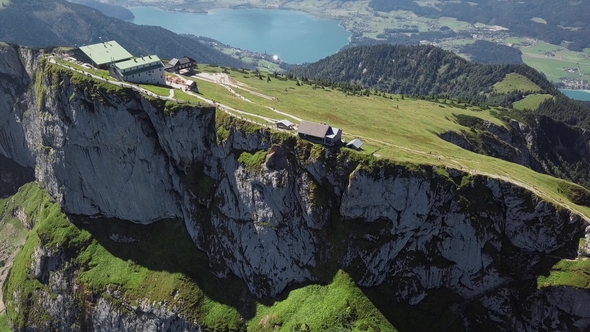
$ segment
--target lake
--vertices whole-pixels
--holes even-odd
[[[206,14],[165,11],[152,7],[134,7],[129,8],[135,16],[133,23],[143,25],[157,25],[177,33],[209,37],[232,46],[252,51],[277,55],[284,61],[293,64],[308,62],[313,62],[335,53],[343,46],[347,45],[351,34],[342,28],[337,21],[318,18],[305,13],[287,10],[239,9],[215,9]]]
[[[561,92],[567,96],[573,99],[585,101],[590,101],[590,91],[586,90],[578,90],[560,89]]]

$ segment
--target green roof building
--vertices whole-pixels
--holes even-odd
[[[79,47],[73,51],[73,55],[77,60],[88,63],[97,68],[105,69],[109,67],[110,64],[130,59],[134,56],[131,54],[115,41],[110,41]]]
[[[154,55],[150,55],[120,62],[113,64],[110,68],[110,75],[120,80],[129,82],[149,84],[160,85],[166,85],[165,79],[164,66],[158,56]]]

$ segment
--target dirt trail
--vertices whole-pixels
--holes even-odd
[[[227,86],[243,90],[248,92],[259,97],[269,100],[276,100],[276,98],[254,91],[246,88],[236,83],[231,79],[229,75],[222,73],[201,73],[191,76],[197,78],[225,86]]]
[[[275,124],[277,120],[272,118],[266,117],[251,113],[239,110],[234,108],[205,98],[197,94],[190,91],[185,92],[191,95],[210,104],[214,105],[220,108],[220,109],[229,113],[234,113],[238,114],[245,115],[262,119],[270,123]],[[256,123],[258,122],[256,122],[248,119],[244,119],[249,121],[251,122]]]
[[[275,108],[266,106],[268,109],[272,110],[272,111],[277,113],[291,118],[295,120],[300,122],[304,120],[303,119],[299,118],[288,113],[282,112],[278,110]]]

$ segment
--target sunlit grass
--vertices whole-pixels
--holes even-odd
[[[586,288],[590,287],[590,276],[587,271],[590,271],[590,260],[561,260],[553,266],[547,275],[542,275],[537,278],[537,286],[540,288],[554,286],[568,286],[576,288]]]
[[[531,110],[536,110],[542,102],[546,100],[548,98],[552,98],[552,96],[548,94],[533,94],[527,96],[521,100],[514,103],[513,104],[513,108],[520,110],[528,109]]]
[[[526,77],[522,75],[514,73],[510,73],[501,81],[495,84],[494,87],[495,91],[502,93],[506,93],[518,90],[523,91],[537,91],[541,90],[539,86]]]
[[[359,137],[371,145],[364,150],[372,152],[395,161],[419,164],[441,165],[480,174],[486,174],[508,180],[533,190],[539,195],[558,204],[566,204],[571,208],[590,217],[590,209],[571,203],[557,188],[562,181],[547,175],[537,173],[523,166],[468,151],[439,138],[440,134],[449,131],[471,130],[458,124],[455,119],[456,115],[474,116],[501,125],[501,121],[493,116],[487,111],[475,111],[451,106],[449,100],[447,104],[437,103],[395,95],[384,97],[373,95],[367,97],[351,96],[330,88],[318,88],[305,84],[298,86],[297,81],[271,77],[271,81],[261,80],[256,75],[230,70],[229,74],[234,80],[248,89],[276,98],[272,100],[257,97],[243,90],[235,90],[257,104],[248,109],[254,113],[268,116],[271,111],[258,105],[269,106],[309,121],[321,122],[343,129],[345,138]],[[221,93],[215,96],[219,102],[232,106],[238,100],[227,93]],[[224,69],[199,65],[204,71],[220,72]],[[525,89],[533,89],[537,85],[525,85]],[[513,80],[521,83],[528,84],[522,80]],[[206,96],[208,92],[204,91],[202,95]]]
[[[164,87],[155,85],[145,84],[138,84],[141,88],[145,89],[154,93],[161,96],[168,97],[170,94],[170,87]]]
[[[321,331],[325,330],[360,331],[396,331],[392,326],[388,324],[383,316],[359,289],[346,273],[339,271],[331,283],[325,286],[311,285],[291,291],[286,298],[277,300],[270,305],[259,303],[256,309],[256,316],[248,323],[248,331],[274,331],[276,326],[280,326],[280,331]],[[356,317],[355,322],[350,321],[352,316]]]

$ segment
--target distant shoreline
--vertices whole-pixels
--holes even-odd
[[[590,90],[585,90],[579,89],[581,90],[571,89],[559,89],[561,93],[572,99],[580,101],[584,101],[589,102],[590,100]]]
[[[324,12],[316,12],[305,10],[290,8],[285,8],[274,6],[258,6],[250,4],[245,5],[228,6],[213,6],[206,9],[192,10],[176,9],[163,6],[143,5],[131,5],[133,6],[124,5],[122,6],[128,9],[133,8],[150,7],[159,9],[164,11],[185,13],[198,14],[209,14],[209,11],[219,9],[226,9],[245,10],[252,9],[275,10],[279,10],[294,11],[304,13],[320,19],[331,20],[337,21],[339,26],[352,35],[349,38],[349,45],[354,32],[347,28],[345,22],[341,17],[333,15],[329,15]]]
[[[315,61],[334,54],[343,49],[348,47],[354,34],[344,28],[338,20],[320,18],[315,15],[296,10],[246,8],[249,10],[231,10],[235,8],[207,8],[209,15],[196,14],[188,11],[166,9],[160,6],[129,6],[128,8],[135,14],[136,18],[132,23],[160,26],[180,34],[193,34],[219,41],[214,47],[228,54],[234,54],[237,49],[245,49],[253,56],[264,60],[268,51],[270,55],[277,54],[285,64],[297,64]],[[244,24],[244,36],[233,28],[215,27],[224,20],[231,21],[235,24]],[[265,26],[264,31],[249,31],[249,25],[259,22],[261,18],[266,22],[275,22],[270,26]],[[255,60],[243,54],[233,55],[240,58],[245,57],[248,63]],[[297,32],[301,27],[305,28],[302,33]],[[294,42],[301,46],[294,49]],[[303,21],[306,25],[302,26]]]
[[[558,89],[561,91],[565,90],[567,91],[571,91],[582,92],[589,93],[590,95],[590,90],[582,89],[571,89],[568,88],[564,89]]]

